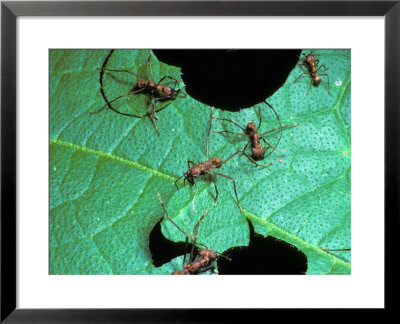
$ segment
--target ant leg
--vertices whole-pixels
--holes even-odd
[[[264,101],[268,106],[274,113],[278,121],[279,125],[280,135],[278,140],[275,145],[276,146],[272,146],[273,148],[273,150],[265,157],[267,157],[272,154],[272,153],[276,148],[279,144],[282,137],[282,127],[279,115],[277,113],[273,107],[265,100]]]
[[[305,74],[307,74],[307,72],[302,72],[298,78],[296,80],[292,81],[291,82],[291,83],[295,83],[296,82]]]
[[[163,209],[166,215],[168,220],[172,222],[172,224],[174,224],[177,229],[185,235],[185,245],[184,256],[183,265],[185,264],[186,254],[187,247],[188,243],[188,234],[181,229],[172,219],[168,214],[168,213],[162,201],[161,197],[159,193],[157,193],[158,198]]]
[[[195,208],[195,198],[197,194],[198,190],[197,184],[198,183],[194,182],[195,188],[196,186],[194,197],[193,195],[192,205],[194,215],[196,213]]]
[[[176,187],[178,191],[179,189],[176,183],[182,178],[186,175],[184,173],[183,175],[176,180],[175,180],[174,184]]]
[[[192,165],[193,166],[197,164],[190,160],[187,161],[188,167],[189,169]]]
[[[149,54],[148,61],[149,67],[151,78],[151,80],[154,80],[153,71],[152,72],[151,57],[151,53],[149,49]]]
[[[186,92],[181,89],[177,89],[179,90],[176,90],[176,94],[181,93],[182,93],[184,98],[188,97],[187,96],[187,94],[185,93]]]
[[[329,75],[327,74],[320,74],[320,76],[326,76],[327,77],[328,85],[328,91],[329,95],[332,95],[330,91],[330,90]]]
[[[233,260],[228,257],[222,254],[223,253],[216,252],[216,253],[219,259],[219,257],[222,257],[228,260],[228,261],[232,261]]]
[[[224,174],[213,171],[210,171],[215,174],[226,178],[231,180],[233,183],[234,190],[237,202],[238,205],[241,211],[242,211],[242,207],[241,207],[237,192],[236,188],[236,184],[234,179],[232,177],[225,175]],[[239,151],[236,153],[240,152],[242,151]]]
[[[308,96],[311,89],[312,83],[312,81],[311,81],[307,92],[307,96]]]
[[[96,111],[90,112],[92,114],[98,113],[105,109],[107,106],[113,111],[122,115],[135,117],[137,118],[141,118],[147,116],[147,115],[142,116],[132,115],[134,114],[123,113],[117,110],[111,106],[111,103],[123,97],[124,97],[128,96],[132,94],[136,94],[141,92],[144,91],[144,88],[137,90],[126,93],[115,98],[110,101],[106,100],[108,102],[103,107]]]
[[[194,236],[192,233],[192,247],[190,257],[190,262],[194,261],[193,260],[193,255],[195,246],[197,239],[199,228],[201,222],[208,213],[209,211],[207,208],[204,213],[201,217],[197,222],[195,226],[194,232]]]
[[[245,146],[243,150],[242,151],[242,155],[244,155],[247,148],[250,142],[248,142]]]
[[[261,104],[259,104],[258,114],[259,120],[259,127],[258,125],[257,130],[260,128],[262,121],[261,106]]]
[[[197,275],[198,274],[211,270],[212,270],[212,272],[214,271],[215,267],[214,265],[209,265],[211,266],[207,266],[203,268],[201,268],[197,271]]]
[[[209,161],[209,138],[212,126],[212,121],[213,117],[212,113],[213,111],[213,107],[211,107],[210,114],[209,127],[206,140],[206,160]]]
[[[169,102],[169,103],[157,110],[154,111],[157,113],[161,111],[170,105],[172,102]],[[159,101],[155,98],[155,100],[154,98],[155,102]]]
[[[154,111],[154,107],[153,104],[150,103],[151,111],[149,115],[149,117],[154,128],[158,136],[160,136],[160,133],[158,129],[156,124],[156,120],[158,119],[155,115]]]
[[[172,80],[176,82],[174,83],[177,84],[182,80],[179,80],[175,78],[168,75],[166,75],[162,77],[158,83],[159,84],[164,80],[167,78]]]
[[[219,194],[215,178],[210,174],[212,180],[215,188],[216,193],[216,197],[214,199],[214,205],[212,206],[216,207],[218,196]]]
[[[128,70],[119,70],[111,69],[101,68],[102,71],[117,72],[119,72],[128,73],[145,80],[146,78],[135,73]]]
[[[245,155],[250,161],[251,162],[253,163],[256,168],[258,166],[266,168],[267,167],[273,164],[272,162],[269,163],[265,165],[261,165],[256,162],[253,158],[244,152],[243,151],[243,155]]]
[[[298,63],[300,70],[304,72],[305,74],[309,74],[309,72],[305,63],[304,62],[303,60],[301,63]]]
[[[224,133],[228,133],[241,136],[248,136],[247,134],[239,133],[228,131],[222,130],[224,131],[219,131],[213,130],[214,133],[220,133],[220,134]]]
[[[195,245],[196,239],[197,241],[197,236],[199,229],[199,227],[201,222],[208,213],[209,211],[207,208],[204,213],[197,222],[195,226],[194,237],[193,245],[194,243]]]
[[[158,116],[156,115],[155,108],[155,104],[152,103],[154,97],[152,92],[150,96],[149,96],[147,104],[150,108],[149,117],[152,123],[152,124],[156,131],[158,136],[160,136],[160,133],[158,129],[156,124],[156,120],[159,120]]]
[[[233,154],[225,160],[221,162],[221,166],[227,162],[231,159],[236,155],[241,152],[243,151],[241,150],[239,150]]]
[[[156,121],[152,115],[149,115],[150,120],[158,136],[160,136],[160,133],[157,127],[156,122]]]
[[[262,139],[265,143],[266,144],[270,147],[279,152],[289,152],[286,150],[280,150],[276,148],[278,147],[275,147],[264,139],[265,138],[261,138],[261,141]],[[267,155],[267,156],[268,157],[270,154]]]
[[[212,118],[222,121],[226,121],[231,123],[243,130],[245,132],[246,130],[238,124],[235,122],[231,120],[223,118],[221,118],[213,116]]]
[[[99,79],[100,87],[100,91],[105,102],[109,105],[108,99],[105,94],[104,91],[103,87],[103,83],[104,69],[106,66],[111,56],[114,51],[114,49],[112,49],[107,56],[104,61],[100,70]],[[100,111],[105,108],[104,106]]]
[[[152,94],[149,98],[150,103],[147,104],[150,105],[151,109],[151,114],[155,120],[159,120],[158,116],[156,114],[155,108],[156,102],[155,97],[154,99],[153,93]],[[154,100],[154,105],[152,102]]]
[[[324,70],[324,71],[328,71],[328,68],[323,64],[316,70],[319,71],[323,66]]]
[[[292,128],[299,126],[301,125],[299,124],[295,124],[291,125],[286,125],[279,128],[276,128],[274,129],[261,134],[260,137],[264,137],[263,136],[276,131],[282,129],[282,130]]]

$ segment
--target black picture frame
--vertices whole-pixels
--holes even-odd
[[[395,250],[399,231],[399,163],[400,147],[399,143],[400,69],[400,0],[395,1],[153,1],[105,2],[17,1],[5,1],[1,3],[1,199],[1,322],[10,323],[77,323],[100,322],[104,323],[147,322],[172,322],[179,323],[202,322],[233,322],[250,312],[252,317],[264,314],[253,314],[264,310],[209,310],[101,309],[20,309],[16,307],[16,169],[16,45],[17,39],[16,20],[18,16],[384,16],[385,22],[385,310],[395,306],[395,299],[390,297],[398,285],[398,277],[391,263],[397,254]],[[371,59],[370,69],[379,68],[382,64]]]

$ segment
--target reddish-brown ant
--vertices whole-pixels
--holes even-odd
[[[240,125],[233,121],[228,119],[213,116],[213,118],[222,121],[227,121],[240,128],[244,133],[239,133],[225,130],[223,131],[213,131],[216,133],[221,133],[219,134],[228,133],[233,134],[241,136],[245,136],[249,138],[248,142],[242,150],[242,154],[246,156],[256,167],[258,166],[267,167],[273,164],[272,162],[265,165],[261,165],[256,162],[264,159],[271,155],[277,148],[282,136],[282,130],[299,126],[299,124],[290,125],[282,126],[278,115],[274,109],[269,103],[265,101],[265,102],[273,111],[276,116],[279,123],[280,127],[271,130],[261,134],[259,133],[259,129],[261,125],[262,121],[261,107],[259,104],[258,115],[259,119],[259,123],[258,128],[254,122],[248,123],[246,128],[241,127]],[[280,130],[280,137],[275,145],[270,144],[265,140],[264,136],[270,133],[274,132]],[[251,155],[249,155],[245,152],[249,144],[251,147]],[[261,144],[261,139],[269,147],[265,149]],[[269,148],[273,149],[266,155]]]
[[[176,183],[182,178],[184,178],[184,185],[187,180],[191,186],[196,184],[196,193],[197,191],[197,186],[195,180],[197,177],[205,175],[210,175],[215,187],[216,195],[214,202],[215,207],[219,195],[216,182],[214,175],[224,177],[231,180],[233,184],[235,194],[238,206],[242,210],[237,193],[235,180],[231,177],[214,171],[213,169],[219,168],[231,159],[237,154],[242,152],[241,150],[237,151],[225,160],[223,161],[218,157],[212,157],[210,161],[209,156],[209,136],[211,131],[212,123],[212,112],[213,108],[211,108],[210,117],[209,127],[206,140],[206,162],[200,162],[196,164],[195,162],[188,160],[188,171],[186,172],[174,182],[175,186],[179,189]],[[195,195],[193,199],[193,205],[194,201]]]
[[[199,227],[201,222],[210,210],[206,209],[204,213],[201,217],[197,222],[195,226],[194,233],[195,234],[191,233],[192,245],[189,262],[188,264],[185,264],[186,258],[186,253],[188,242],[189,237],[187,233],[175,223],[169,215],[162,201],[161,197],[159,193],[157,193],[158,198],[162,207],[167,218],[179,231],[185,235],[185,246],[184,257],[182,266],[183,270],[174,271],[172,274],[175,275],[192,275],[202,273],[215,268],[212,264],[217,258],[221,256],[231,261],[231,259],[216,252],[207,248],[198,250],[198,255],[196,259],[194,259],[194,251],[196,244]]]
[[[327,77],[328,85],[328,92],[331,96],[329,80],[329,76],[327,73],[321,74],[317,72],[323,67],[326,72],[328,70],[324,64],[323,64],[317,68],[319,61],[312,53],[305,55],[305,58],[302,58],[301,61],[300,65],[304,65],[305,66],[307,70],[306,72],[302,72],[298,78],[291,83],[294,83],[300,79],[304,74],[309,74],[311,78],[311,80],[309,88],[307,92],[308,95],[312,84],[315,88],[316,87],[321,83],[321,76],[325,76]]]
[[[175,88],[180,81],[168,75],[162,77],[158,82],[152,81],[154,79],[151,62],[151,52],[148,58],[149,69],[152,80],[147,80],[146,78],[128,70],[107,69],[106,65],[114,50],[111,50],[103,63],[100,72],[100,91],[106,103],[103,107],[96,111],[92,112],[92,114],[100,112],[107,107],[119,114],[137,118],[141,118],[149,116],[152,123],[158,135],[160,134],[156,125],[155,121],[158,120],[156,113],[167,107],[172,101],[176,99],[178,95],[182,90]],[[103,84],[103,77],[105,71],[107,72],[128,73],[139,78],[135,86],[132,90],[109,101],[105,95]],[[129,113],[121,112],[110,104],[121,98],[140,93],[144,93],[148,95],[147,105],[150,109],[149,112],[142,115],[138,115]],[[175,82],[174,87],[161,84],[166,79],[170,79]],[[157,102],[164,102],[169,101],[166,105],[158,109],[154,108]]]

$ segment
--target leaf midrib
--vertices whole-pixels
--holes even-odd
[[[91,154],[97,155],[97,156],[110,159],[133,167],[141,171],[146,172],[151,174],[168,180],[175,181],[176,177],[150,168],[141,164],[131,160],[125,159],[117,155],[111,153],[107,153],[97,150],[89,148],[79,145],[64,141],[56,139],[50,139],[50,143],[77,150]]]
[[[134,161],[126,159],[111,153],[107,153],[68,142],[56,139],[50,139],[50,143],[73,149],[88,153],[93,154],[119,162],[133,167],[141,171],[146,172],[158,177],[166,179],[175,182],[176,178],[172,176],[162,172],[154,170],[148,167]],[[287,237],[293,242],[297,243],[299,246],[303,246],[309,249],[315,250],[319,253],[323,254],[327,257],[344,266],[350,270],[351,266],[349,262],[346,262],[327,252],[305,241],[285,230],[267,221],[244,209],[243,209],[242,213],[248,218],[270,228],[273,231],[280,234],[281,237]],[[339,177],[342,178],[343,176]]]

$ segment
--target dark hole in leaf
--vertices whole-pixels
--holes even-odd
[[[205,104],[225,110],[234,111],[253,106],[274,94],[285,82],[291,70],[296,66],[301,50],[273,50],[154,50],[155,55],[164,63],[181,67],[183,73],[182,78],[186,86],[186,91],[189,95]]]
[[[231,261],[221,258],[217,260],[219,274],[273,274],[277,275],[290,274],[304,274],[307,270],[307,258],[305,254],[292,245],[286,242],[271,236],[265,237],[256,233],[250,220],[248,220],[250,231],[250,243],[248,247],[235,247],[222,252],[233,260]]]
[[[307,257],[294,246],[283,241],[270,236],[265,238],[261,235],[255,233],[252,223],[248,220],[250,231],[250,243],[248,247],[235,247],[221,253],[233,260],[229,261],[221,257],[217,260],[219,274],[305,274],[307,267]],[[161,229],[161,219],[155,226],[151,232],[149,238],[149,247],[152,255],[154,266],[159,267],[184,253],[185,246],[185,242],[174,242],[167,239],[163,236]],[[189,254],[192,245],[188,243],[187,252]]]
[[[169,240],[165,238],[161,230],[161,224],[162,218],[154,227],[151,232],[149,236],[149,248],[152,255],[153,264],[157,267],[159,267],[177,257],[184,254],[185,248],[185,242],[174,242]],[[192,247],[192,244],[188,244],[187,251],[189,254]]]

